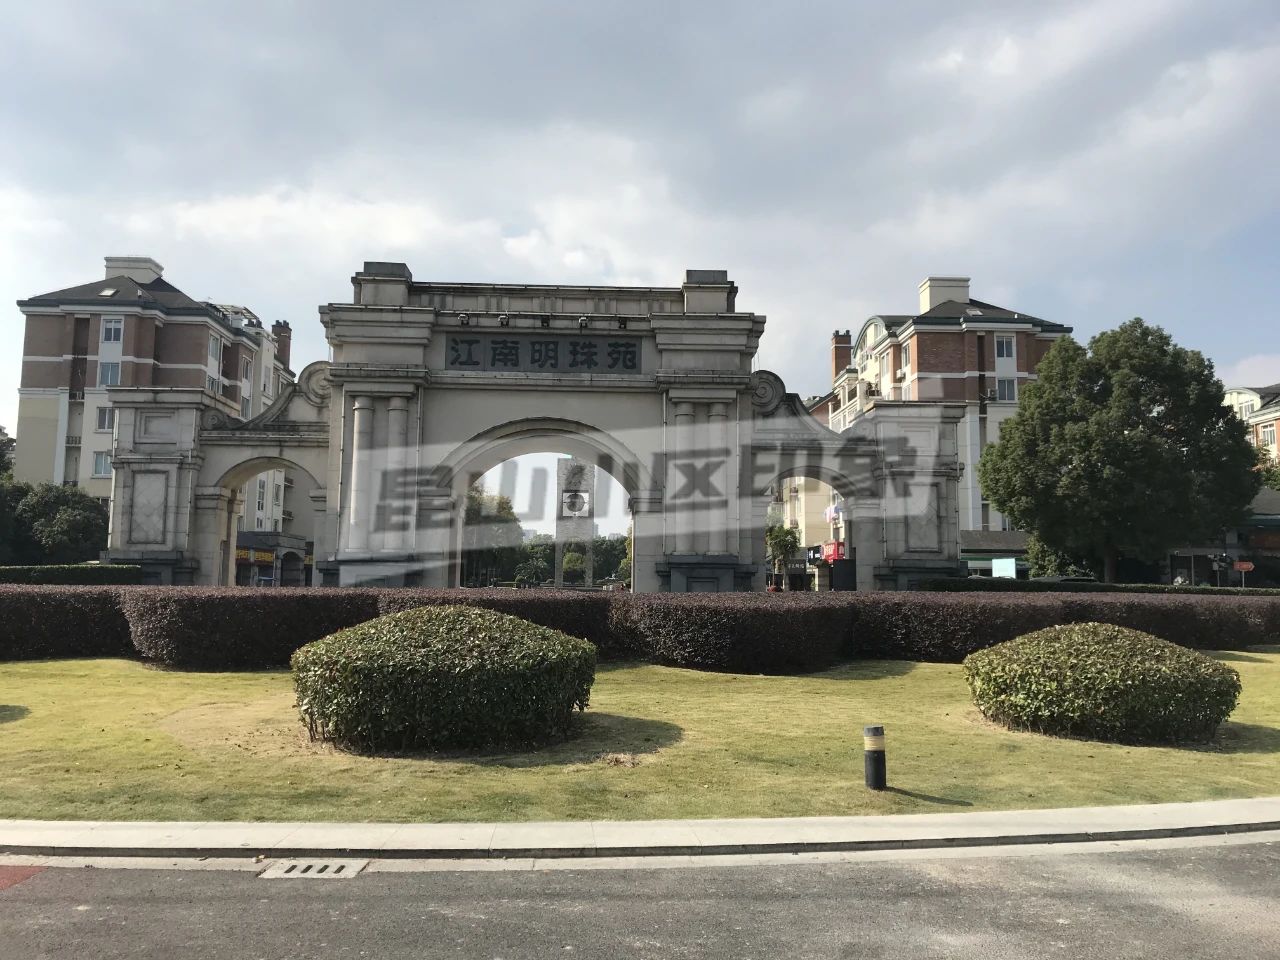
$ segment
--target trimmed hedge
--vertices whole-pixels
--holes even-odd
[[[1280,598],[1207,596],[1183,597],[1143,594],[943,594],[923,592],[848,594],[854,612],[852,656],[868,658],[960,663],[968,654],[1036,630],[1056,625],[1096,621],[1143,630],[1175,644],[1195,649],[1241,650],[1253,645],[1275,643],[1280,634]]]
[[[1046,628],[968,656],[963,665],[975,705],[988,719],[1015,729],[1123,743],[1158,743],[1209,739],[1236,706],[1241,688],[1238,672],[1226,665],[1143,632],[1101,623],[1084,623]]]
[[[1060,593],[1138,593],[1142,594],[1211,595],[1280,597],[1280,589],[1253,587],[1229,587],[1131,583],[1112,584],[1083,581],[1069,582],[980,577],[976,578],[943,578],[920,581],[919,590],[935,592]]]
[[[587,707],[596,661],[596,649],[588,641],[505,614],[473,606],[435,605],[389,614],[326,637],[300,649],[291,657],[299,708],[312,736],[363,752],[523,746],[566,737],[571,731],[573,712]]]
[[[106,564],[68,564],[55,565],[0,566],[0,584],[92,585],[132,585],[141,583],[143,569],[139,566]]]
[[[849,645],[852,609],[835,594],[779,594],[737,593],[733,594],[666,594],[622,595],[614,601],[613,627],[616,647],[658,663],[700,669],[771,674],[795,674],[825,669],[836,663]]]
[[[608,655],[618,653],[611,631],[609,594],[559,590],[524,590],[489,588],[457,590],[384,588],[377,590],[379,613],[384,614],[417,607],[450,604],[477,606],[505,613],[590,641]]]
[[[118,596],[122,591],[117,588],[82,586],[34,586],[0,585],[0,661],[57,658],[134,656],[129,627],[121,611]]]
[[[1280,639],[1280,598],[1260,596],[1174,596],[1155,594],[956,593],[817,593],[650,595],[548,590],[470,590],[140,587],[8,587],[0,607],[0,659],[112,655],[128,652],[127,637],[141,655],[159,664],[196,669],[285,668],[294,649],[328,634],[384,614],[417,607],[456,604],[496,609],[595,643],[602,657],[649,660],[688,667],[760,673],[799,672],[820,669],[839,657],[958,662],[975,651],[1048,626],[1087,621],[1105,622],[1149,632],[1171,642],[1197,649],[1243,649]],[[68,608],[46,616],[23,612],[27,603],[51,610],[66,593]]]
[[[166,587],[131,590],[121,593],[121,602],[137,651],[146,659],[174,668],[214,670],[248,670],[285,667],[297,648],[342,629],[379,616],[377,592],[359,589]]]

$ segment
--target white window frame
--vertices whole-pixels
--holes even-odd
[[[99,361],[98,368],[98,387],[118,386],[120,384],[121,368],[121,363],[117,361],[105,362]],[[107,371],[113,371],[113,377],[107,377]]]
[[[206,391],[216,396],[220,394],[220,380],[216,377],[206,374]]]
[[[241,397],[241,417],[243,420],[247,420],[251,418],[251,401],[249,397]]]
[[[106,478],[112,475],[111,453],[107,451],[98,451],[94,453],[94,459],[91,476],[95,478]],[[102,470],[101,464],[105,464],[105,471]]]
[[[911,368],[911,344],[908,340],[901,345],[901,366],[905,369]]]
[[[210,335],[209,342],[209,360],[220,364],[222,358],[223,342],[220,338],[215,335]]]
[[[241,371],[242,369],[242,380],[246,381],[250,381],[252,377],[252,362],[247,356],[242,359]]]
[[[1254,411],[1255,406],[1253,401],[1246,401],[1241,404],[1239,415],[1242,419],[1246,419],[1251,416]]]
[[[102,334],[101,341],[104,343],[118,343],[122,342],[123,327],[123,318],[104,318],[102,321]]]
[[[276,483],[273,490],[273,505],[279,505],[281,502],[283,489],[282,484]]]
[[[1016,378],[997,378],[997,402],[1017,402],[1017,382]],[[1008,390],[1005,390],[1005,385],[1008,385]],[[1005,392],[1009,395],[1002,396]]]
[[[114,429],[115,421],[115,412],[113,407],[109,406],[102,406],[97,408],[95,432],[110,432]]]
[[[266,507],[266,479],[259,479],[257,493],[257,511],[263,511]]]
[[[1269,446],[1274,446],[1276,443],[1276,427],[1274,422],[1260,426],[1259,435],[1262,443]]]
[[[1016,359],[1016,338],[1012,335],[997,335],[995,338],[995,355],[997,359],[1007,358],[1010,359]]]

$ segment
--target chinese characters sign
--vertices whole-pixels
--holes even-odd
[[[446,344],[447,369],[455,371],[589,373],[632,374],[641,373],[641,340],[635,337],[585,336],[542,336],[522,334],[462,334],[449,334]]]

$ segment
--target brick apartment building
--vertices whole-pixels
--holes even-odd
[[[832,340],[832,391],[807,403],[812,414],[838,432],[848,428],[880,400],[965,403],[967,411],[958,431],[963,472],[960,482],[960,524],[963,555],[974,572],[989,572],[991,557],[1017,555],[1025,550],[1025,536],[1011,529],[1007,521],[983,498],[977,478],[977,462],[985,446],[999,437],[1000,424],[1015,413],[1020,389],[1035,376],[1036,367],[1055,340],[1071,332],[1071,328],[1018,311],[971,298],[967,277],[930,277],[919,284],[918,313],[882,314],[868,318],[857,333],[836,331]],[[797,482],[795,519],[813,516],[816,508],[803,502],[808,497],[821,497],[823,510],[833,521],[828,535],[839,537],[841,506],[828,487]]]
[[[51,482],[78,486],[106,504],[111,496],[115,414],[107,390],[112,387],[156,387],[200,391],[206,407],[246,421],[264,411],[294,375],[290,368],[291,331],[288,322],[274,323],[269,331],[248,308],[194,300],[164,279],[161,265],[147,257],[106,257],[104,278],[18,301],[25,325],[14,478],[29,483]],[[244,512],[238,522],[242,531],[290,534],[294,519],[290,501],[291,479],[285,470],[270,470],[249,482],[241,491]],[[255,561],[275,572],[275,567],[248,547],[247,582],[259,578]]]

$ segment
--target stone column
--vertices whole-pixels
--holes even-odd
[[[696,492],[689,490],[689,495],[678,500],[671,499],[690,483],[683,471],[672,469],[666,509],[675,526],[675,539],[674,552],[680,554],[691,554],[694,549],[694,524],[696,520],[695,503]],[[674,404],[675,437],[671,452],[679,463],[688,465],[694,444],[694,408],[692,402],[682,401]]]
[[[368,549],[371,520],[370,511],[374,418],[374,406],[372,398],[367,396],[355,396],[353,400],[353,420],[348,512],[348,525],[347,548],[352,551],[364,551]]]
[[[394,396],[389,399],[387,441],[388,445],[387,460],[388,469],[397,477],[401,476],[407,462],[408,426],[408,400],[401,396]],[[397,529],[406,522],[399,512],[386,518],[388,529],[386,537],[386,546],[388,550],[396,552],[406,552],[412,542],[412,522],[407,530]],[[387,505],[399,507],[399,503]]]
[[[709,405],[708,420],[709,447],[717,458],[722,455],[726,458],[723,466],[711,478],[718,491],[716,502],[710,503],[705,519],[708,526],[708,552],[714,554],[728,553],[729,497],[733,482],[732,471],[732,458],[728,453],[729,444],[728,433],[728,404],[723,402],[714,402]]]

